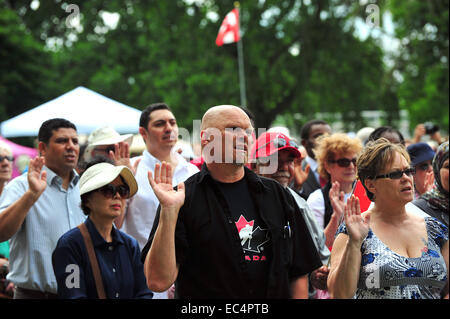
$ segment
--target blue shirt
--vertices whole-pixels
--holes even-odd
[[[132,237],[112,227],[112,242],[108,243],[99,233],[89,218],[85,222],[93,244],[101,274],[107,299],[124,299],[141,298],[150,299],[154,295],[147,287],[143,269],[143,264],[140,260],[140,251],[137,241]],[[74,228],[62,236],[59,240],[52,256],[53,269],[58,283],[58,294],[60,298],[71,299],[85,298],[92,299],[98,298],[95,282],[84,240],[79,229]]]
[[[17,287],[56,294],[57,288],[56,279],[52,270],[51,256],[58,240],[64,233],[82,223],[86,218],[80,207],[79,177],[75,170],[67,189],[62,186],[63,179],[45,165],[42,169],[47,172],[47,185],[44,191],[28,212],[23,223],[19,229],[10,239],[10,271],[6,278],[13,282]],[[28,190],[27,172],[7,183],[0,199],[0,213],[19,199]]]

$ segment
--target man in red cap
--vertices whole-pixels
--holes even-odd
[[[314,215],[304,199],[288,186],[294,177],[295,171],[295,161],[300,161],[304,158],[298,148],[297,144],[285,134],[274,132],[264,132],[253,145],[250,154],[250,165],[252,170],[259,175],[276,180],[292,194],[298,206],[302,212],[305,221],[313,239],[322,262],[325,265],[314,271],[311,275],[311,282],[314,287],[322,290],[326,289],[326,282],[328,275],[328,269],[326,265],[330,256],[330,252],[325,243],[325,236],[323,231],[316,223]],[[309,289],[310,294],[310,298],[314,298],[314,289]]]

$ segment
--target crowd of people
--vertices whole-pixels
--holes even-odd
[[[110,127],[101,127],[90,134],[86,145],[80,145],[76,126],[67,119],[50,119],[42,123],[38,135],[39,156],[30,161],[27,172],[11,180],[13,155],[10,148],[3,142],[0,146],[0,298],[29,299],[119,299],[276,298],[322,299],[337,298],[376,299],[448,299],[448,238],[449,144],[441,136],[439,130],[427,123],[417,125],[412,140],[407,140],[393,127],[364,128],[356,135],[334,132],[328,122],[314,119],[305,124],[300,131],[300,143],[284,132],[270,131],[255,136],[254,116],[246,109],[230,105],[213,106],[203,115],[200,134],[201,156],[190,161],[177,152],[178,128],[175,115],[165,102],[150,105],[142,111],[138,129],[146,147],[141,155],[130,158],[131,134],[121,135]],[[429,134],[433,143],[422,142],[422,136]],[[363,194],[354,192],[358,183],[364,188]],[[368,209],[361,209],[363,200],[371,203]]]

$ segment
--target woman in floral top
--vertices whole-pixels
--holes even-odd
[[[448,267],[449,253],[448,228],[436,219],[431,217],[423,218],[406,210],[405,205],[413,199],[414,192],[413,183],[414,168],[410,167],[409,155],[404,147],[398,144],[393,144],[384,139],[380,139],[367,145],[357,161],[358,175],[366,190],[368,196],[374,203],[374,207],[361,215],[359,207],[359,200],[353,196],[348,200],[344,215],[344,223],[338,229],[331,256],[331,262],[328,283],[329,292],[333,298],[347,298],[426,299],[440,298],[443,289],[448,283]],[[448,290],[444,294],[448,300]]]

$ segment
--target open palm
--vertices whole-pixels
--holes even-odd
[[[30,190],[37,199],[44,191],[47,185],[46,180],[47,172],[42,170],[45,163],[45,161],[43,157],[36,156],[35,158],[30,160],[28,169],[27,178]]]
[[[154,179],[151,172],[148,172],[148,176],[149,182],[152,188],[162,207],[171,207],[179,209],[184,203],[185,195],[184,183],[180,183],[177,188],[177,190],[174,190],[172,184],[172,169],[171,165],[163,161],[162,164],[157,163],[155,166],[155,174]]]
[[[361,216],[359,199],[353,195],[347,200],[347,203],[344,210],[344,218],[347,229],[348,234],[351,240],[360,243],[362,243],[368,234],[369,230],[369,216],[371,215],[366,215],[365,219]]]
[[[344,192],[340,190],[340,183],[336,181],[332,183],[332,187],[330,188],[329,195],[331,205],[333,209],[333,214],[337,214],[335,215],[340,219],[342,216],[344,212],[345,205],[344,198]]]

